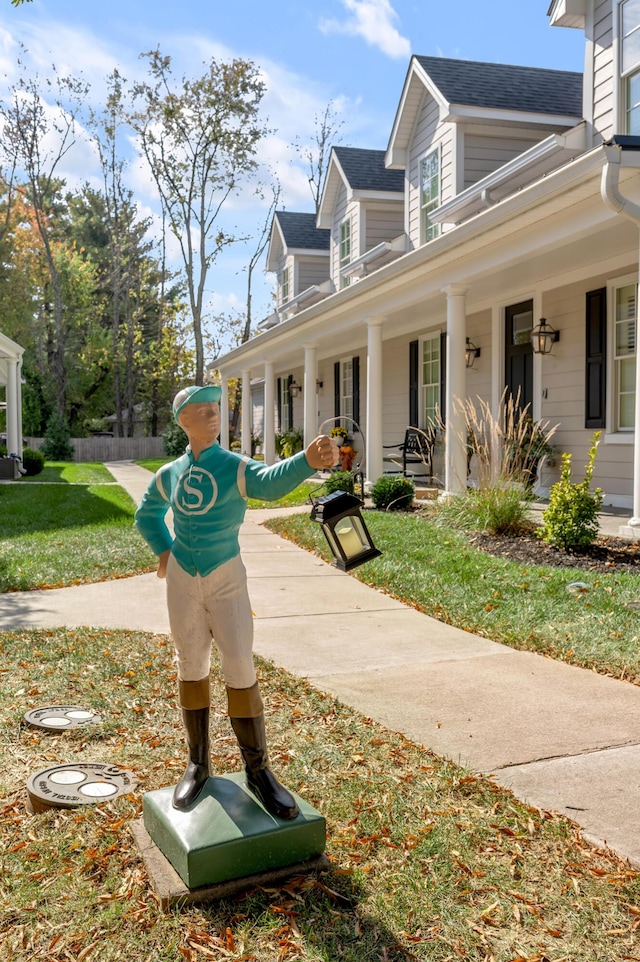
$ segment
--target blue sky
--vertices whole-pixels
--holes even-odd
[[[99,105],[106,75],[116,66],[130,81],[143,74],[139,53],[158,47],[172,58],[176,74],[196,74],[200,65],[212,56],[222,60],[240,56],[254,61],[263,71],[268,90],[263,102],[266,114],[274,133],[264,145],[264,161],[277,172],[284,187],[283,206],[290,210],[313,210],[306,172],[292,145],[295,140],[311,142],[315,119],[332,99],[342,112],[341,144],[385,149],[411,54],[526,65],[582,71],[584,56],[584,34],[578,30],[549,27],[548,0],[375,0],[155,0],[35,0],[16,9],[6,0],[1,0],[3,12],[0,22],[0,93],[15,76],[19,41],[28,49],[28,59],[44,76],[53,62],[61,73],[81,74],[92,83],[91,98]],[[243,305],[245,279],[242,270],[248,253],[238,245],[217,263],[210,283],[212,309],[227,310]],[[264,214],[248,192],[228,214],[241,231],[253,232]],[[71,156],[66,174],[70,184],[96,176],[92,153],[84,149]],[[131,171],[131,182],[145,212],[158,211],[150,180],[139,169]],[[272,277],[258,283],[254,305],[262,316],[269,313]]]

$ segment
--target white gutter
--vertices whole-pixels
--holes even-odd
[[[640,230],[640,205],[623,196],[619,189],[619,181],[623,151],[620,145],[605,145],[605,153],[606,161],[602,171],[601,188],[601,195],[606,205],[616,213],[634,222]],[[640,355],[637,348],[638,340],[637,334],[640,323],[638,316],[638,298],[636,294],[636,367],[635,400],[634,450],[633,469],[633,515],[627,526],[640,529]],[[640,250],[639,252],[639,271],[640,269]],[[639,166],[636,164],[628,166]]]

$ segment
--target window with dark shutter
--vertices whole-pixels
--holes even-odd
[[[606,316],[607,292],[605,287],[586,294],[585,371],[585,428],[604,428],[606,417]]]
[[[409,343],[409,425],[414,426],[419,426],[419,341],[416,340]]]
[[[357,425],[359,425],[360,419],[360,383],[359,360],[359,356],[354,356],[352,359],[352,388],[353,392],[352,401],[353,419]]]

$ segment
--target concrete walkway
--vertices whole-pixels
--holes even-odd
[[[487,774],[535,807],[555,810],[578,822],[588,840],[611,847],[640,869],[640,688],[530,653],[515,650],[440,623],[363,584],[266,530],[260,522],[275,511],[250,511],[240,534],[255,619],[255,651],[409,739],[476,771]],[[0,601],[0,630],[87,625],[168,633],[163,584],[152,574],[86,586],[2,595]],[[149,474],[135,465],[121,462],[106,465],[137,502],[148,485]]]

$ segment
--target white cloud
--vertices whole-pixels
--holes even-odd
[[[398,32],[393,22],[398,16],[388,0],[340,0],[351,16],[344,22],[324,19],[320,21],[319,28],[324,33],[341,33],[361,37],[370,45],[378,48],[385,54],[393,58],[408,58],[411,54],[411,43]]]

